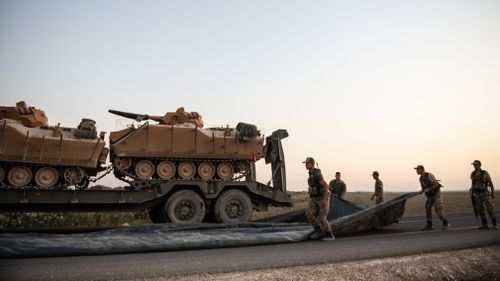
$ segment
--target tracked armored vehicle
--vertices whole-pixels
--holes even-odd
[[[129,177],[137,180],[146,180],[153,179],[168,180],[173,179],[210,181],[214,180],[231,181],[247,175],[252,171],[253,163],[263,157],[264,140],[256,126],[240,122],[235,128],[225,127],[204,128],[203,120],[200,114],[193,112],[187,112],[181,107],[175,112],[168,113],[163,116],[154,116],[110,110],[108,112],[138,121],[153,120],[158,124],[143,123],[137,127],[131,126],[125,129],[109,133],[111,157],[116,177],[121,178]]]
[[[82,188],[87,186],[91,177],[96,175],[99,171],[104,171],[108,150],[105,146],[104,131],[98,137],[94,121],[89,119],[83,119],[77,128],[70,128],[48,125],[48,118],[42,110],[27,106],[25,101],[17,102],[16,107],[0,107],[0,183],[16,187],[37,187],[46,188],[76,186]]]

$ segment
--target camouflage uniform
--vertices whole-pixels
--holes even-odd
[[[472,172],[470,177],[472,182],[472,186],[471,189],[477,213],[481,218],[482,222],[487,225],[486,220],[485,207],[495,227],[496,225],[495,209],[492,200],[491,195],[488,189],[488,186],[491,181],[490,175],[487,171],[479,169]]]
[[[384,201],[383,194],[383,183],[380,179],[376,179],[375,182],[375,192],[373,196],[377,197],[376,198],[376,203],[377,205],[383,202]]]
[[[446,221],[447,226],[447,221],[445,216],[443,212],[444,207],[440,192],[440,186],[438,188],[425,194],[427,198],[425,205],[426,214],[427,220],[427,224],[432,227],[432,208],[434,205],[434,209],[439,218],[444,222]],[[431,188],[437,181],[435,177],[432,173],[426,173],[423,175],[421,175],[419,180],[421,185],[422,189]]]
[[[308,220],[312,226],[316,228],[320,227],[323,232],[328,236],[333,236],[331,227],[329,223],[327,218],[329,211],[329,205],[330,195],[326,196],[326,201],[323,193],[324,189],[320,183],[324,178],[323,177],[320,170],[316,168],[309,171],[308,186],[309,184],[309,193],[310,197],[306,214]]]
[[[339,180],[335,179],[333,180],[331,180],[329,184],[329,189],[332,194],[340,198],[342,198],[346,191],[346,186],[345,182],[340,179]]]

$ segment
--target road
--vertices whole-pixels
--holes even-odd
[[[177,275],[190,273],[219,272],[324,263],[331,263],[364,259],[368,259],[480,247],[492,245],[500,245],[500,230],[477,230],[477,223],[471,215],[449,215],[451,227],[448,231],[435,230],[428,232],[419,231],[426,222],[423,216],[404,217],[399,224],[371,232],[341,237],[332,242],[314,241],[299,243],[246,247],[168,252],[94,256],[17,259],[0,260],[0,280],[93,280],[128,279]],[[436,220],[435,225],[440,225]]]

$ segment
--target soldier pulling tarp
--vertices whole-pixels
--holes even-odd
[[[38,257],[80,255],[114,254],[142,252],[165,251],[262,245],[270,244],[299,242],[307,240],[313,231],[312,227],[304,223],[304,209],[284,215],[268,219],[269,222],[248,223],[235,225],[205,224],[184,225],[166,224],[147,225],[113,229],[88,233],[68,234],[24,233],[0,233],[0,258]],[[420,193],[414,192],[402,195],[383,203],[370,208],[363,208],[342,199],[333,198],[328,218],[335,234],[340,235],[366,231],[396,223],[403,217],[405,202]],[[291,223],[284,223],[284,221],[299,221]]]

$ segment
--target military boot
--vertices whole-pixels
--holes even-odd
[[[326,234],[324,238],[323,237],[322,241],[331,241],[335,240],[335,237],[333,233],[328,233],[330,234]]]
[[[442,230],[447,230],[449,226],[449,224],[447,219],[446,219],[442,221],[444,222],[443,223]]]
[[[492,229],[496,230],[497,228],[498,230],[496,218],[494,217],[492,218],[491,218],[493,226],[492,225]]]
[[[423,231],[429,231],[433,230],[432,223],[432,221],[427,221],[427,222],[426,226],[421,230]]]
[[[324,233],[319,226],[315,226],[317,227],[314,227],[314,232],[311,234],[310,239],[314,240],[323,238],[325,235]]]
[[[481,219],[482,224],[479,228],[479,229],[484,230],[485,230],[489,229],[486,218],[482,219],[484,218]]]

